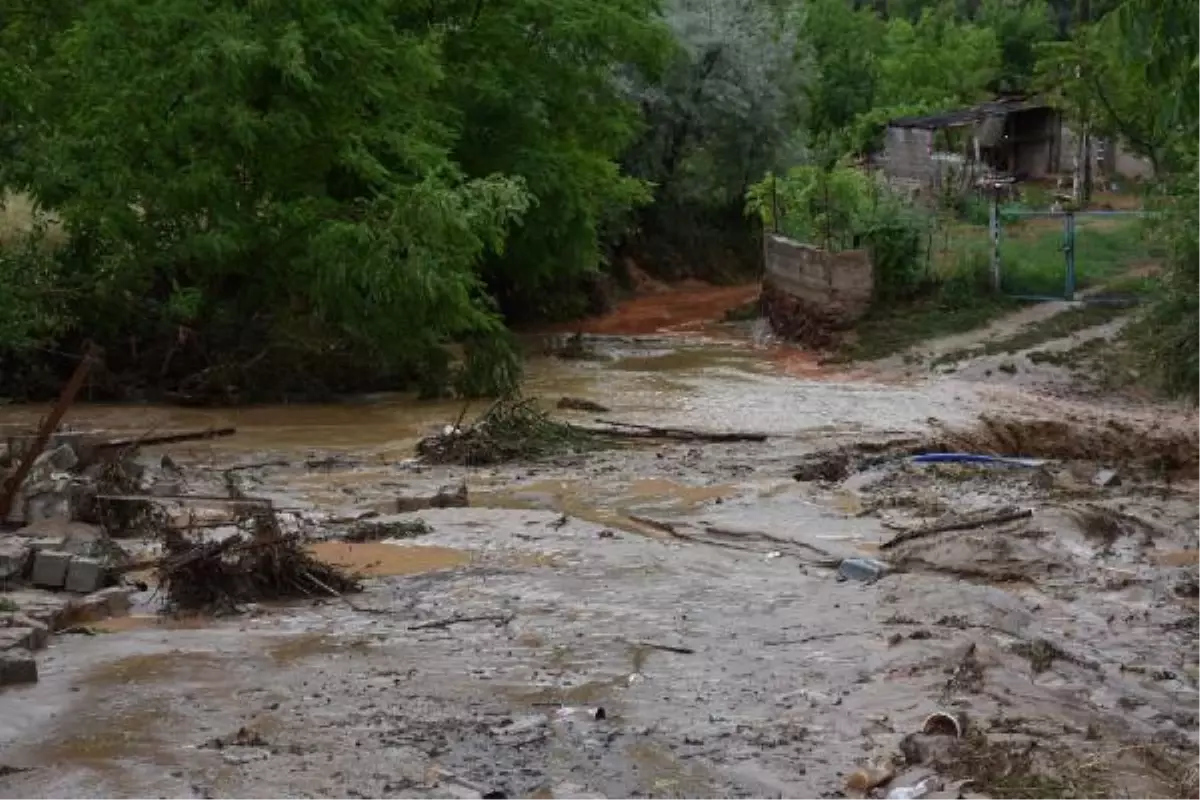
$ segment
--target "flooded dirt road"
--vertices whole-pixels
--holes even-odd
[[[93,636],[59,635],[41,660],[38,684],[0,692],[0,796],[678,797],[844,796],[855,769],[896,762],[895,787],[935,773],[959,796],[1180,796],[1190,791],[1197,738],[1196,484],[1192,478],[1166,483],[1114,464],[1126,480],[1108,486],[1067,470],[915,465],[899,458],[828,480],[795,480],[798,463],[830,446],[927,435],[932,420],[964,426],[992,407],[988,387],[942,377],[899,383],[833,373],[801,375],[775,347],[759,346],[743,327],[674,334],[656,330],[594,336],[595,359],[533,358],[526,391],[552,405],[562,395],[589,399],[625,422],[770,433],[761,443],[655,443],[490,467],[428,466],[412,460],[414,442],[458,418],[462,406],[377,396],[339,406],[202,411],[81,407],[71,415],[76,426],[139,431],[233,422],[239,433],[228,440],[169,448],[193,493],[220,492],[223,471],[236,464],[242,492],[272,498],[312,539],[315,553],[367,575],[366,590],[349,603],[329,598],[252,608],[239,617],[162,625],[146,615]],[[946,512],[1019,504],[1032,516],[1000,526],[953,530],[888,547],[891,537]],[[352,519],[383,525],[420,517],[429,530],[402,540],[341,542]],[[396,513],[397,499],[466,482],[471,506]],[[938,710],[962,713],[970,734],[943,754],[944,737],[911,736]],[[891,568],[876,581],[838,579],[840,561],[860,557],[882,558]],[[27,424],[40,410],[8,409],[2,422]],[[1012,411],[1036,411],[1043,400],[1011,395]],[[136,609],[154,608],[148,591]],[[583,422],[594,413],[561,412]]]

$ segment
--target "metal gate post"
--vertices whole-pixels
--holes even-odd
[[[1070,301],[1075,299],[1076,281],[1075,240],[1075,216],[1073,212],[1068,212],[1064,218],[1064,243],[1066,274],[1065,279],[1065,299]]]
[[[998,294],[1001,290],[1000,245],[999,192],[998,186],[992,185],[991,202],[989,208],[989,232],[992,246],[991,259],[991,273],[993,289]]]

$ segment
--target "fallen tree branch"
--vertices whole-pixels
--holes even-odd
[[[636,523],[663,532],[676,539],[739,551],[762,554],[769,552],[762,548],[740,543],[746,541],[790,551],[787,555],[802,560],[807,566],[828,567],[836,567],[841,560],[822,550],[806,543],[791,540],[756,531],[737,532],[725,530],[714,526],[706,526],[702,535],[685,533],[675,525],[645,517],[630,514],[626,517]],[[816,555],[815,560],[798,551],[808,551]]]
[[[472,616],[458,616],[422,623],[407,627],[411,631],[447,628],[455,624],[471,622],[494,622],[499,627],[506,625],[515,618],[515,614],[485,614]]]
[[[632,438],[655,438],[676,439],[686,441],[729,442],[737,441],[762,442],[768,438],[767,434],[759,432],[709,432],[683,428],[653,426],[608,420],[603,418],[595,418],[594,421],[609,426],[614,429],[598,429],[572,426],[591,433]],[[630,429],[626,431],[612,430],[621,428]]]
[[[915,529],[905,530],[880,545],[880,549],[889,549],[899,544],[919,538],[945,532],[955,531],[970,530],[990,525],[1001,524],[1021,519],[1032,517],[1033,513],[1031,509],[1018,509],[1009,507],[996,512],[981,516],[962,518]]]
[[[205,440],[235,435],[236,427],[222,427],[168,434],[111,440],[96,443],[93,447],[97,449],[120,449],[128,447],[137,447]]]
[[[692,655],[696,652],[694,649],[687,647],[667,645],[646,641],[639,641],[634,644],[640,647],[678,654]]]

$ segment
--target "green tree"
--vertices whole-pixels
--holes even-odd
[[[815,142],[831,141],[848,129],[858,117],[870,111],[875,103],[885,25],[873,11],[866,9],[856,10],[844,0],[814,0],[803,8],[803,48],[812,59],[815,73],[806,84],[806,115],[809,138]]]
[[[1001,60],[999,70],[990,87],[997,92],[1025,92],[1031,89],[1036,70],[1039,44],[1053,40],[1055,34],[1052,9],[1044,0],[984,0],[975,19],[975,24],[994,32],[999,44]]]
[[[628,210],[651,199],[646,183],[621,171],[618,160],[641,130],[637,106],[626,93],[620,74],[631,69],[648,76],[657,76],[670,49],[670,39],[653,0],[471,0],[432,5],[444,42],[444,92],[455,110],[456,139],[452,155],[468,175],[479,178],[496,173],[522,178],[534,202],[511,233],[504,254],[486,260],[484,277],[512,311],[554,313],[563,299],[555,294],[601,266],[603,235]],[[425,14],[425,5],[414,4],[413,14]]]

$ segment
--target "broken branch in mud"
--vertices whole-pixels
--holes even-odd
[[[638,641],[633,644],[639,647],[678,654],[691,655],[696,652],[693,648],[669,645],[646,641]]]
[[[312,586],[334,596],[361,590],[358,580],[338,567],[318,560],[306,551],[297,535],[283,535],[272,511],[254,515],[255,530],[252,536],[235,535],[218,542],[195,541],[176,530],[164,538],[165,555],[157,564],[158,581],[171,610],[232,611],[243,603],[312,595],[307,587]]]
[[[97,443],[93,446],[97,449],[119,449],[207,440],[217,438],[231,436],[236,433],[236,427],[221,427],[167,434],[110,440]]]
[[[709,432],[683,428],[654,426],[608,420],[603,418],[595,418],[595,422],[610,426],[612,428],[587,428],[580,426],[572,426],[599,435],[638,438],[674,439],[685,441],[724,442],[761,442],[767,440],[768,434],[757,432]]]
[[[880,549],[888,549],[908,541],[923,537],[946,532],[969,530],[991,525],[997,525],[1032,517],[1033,513],[1031,509],[1017,509],[1010,506],[994,512],[979,514],[922,527],[903,531],[880,545]]]
[[[631,521],[662,532],[674,538],[729,549],[755,553],[765,552],[762,548],[752,546],[743,542],[759,543],[789,551],[789,555],[805,561],[809,566],[836,567],[841,561],[827,552],[806,543],[772,535],[761,531],[733,531],[710,525],[704,527],[702,534],[690,534],[679,530],[680,526],[649,518],[635,515],[627,515]],[[797,551],[804,551],[816,555],[815,559],[808,558]]]
[[[515,614],[494,614],[496,613],[471,616],[457,616],[409,626],[408,630],[415,631],[434,629],[444,629],[460,623],[479,622],[494,622],[498,628],[508,624],[515,618]]]

